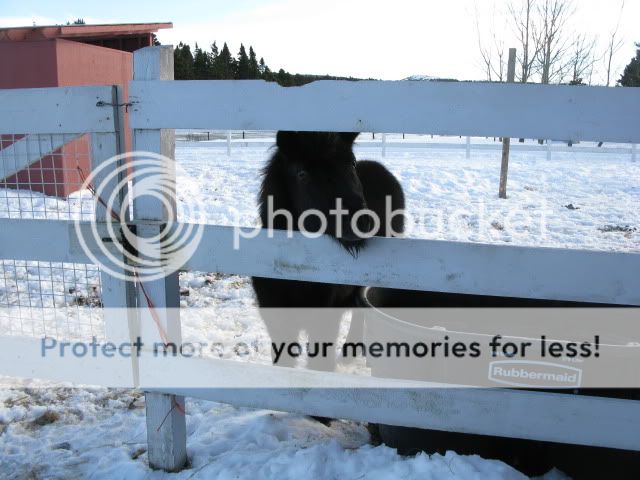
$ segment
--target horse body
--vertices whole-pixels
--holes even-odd
[[[326,216],[328,220],[324,232],[336,239],[342,247],[355,256],[359,250],[366,247],[366,239],[359,232],[366,232],[370,235],[385,236],[403,233],[404,217],[401,212],[389,217],[386,201],[392,211],[404,210],[404,197],[401,186],[392,174],[380,163],[372,161],[356,161],[352,149],[357,133],[285,132],[277,133],[277,149],[265,167],[259,198],[260,217],[263,227],[318,232],[322,226],[315,216],[301,217],[305,211],[314,210]],[[361,286],[345,285],[253,277],[252,282],[266,327],[274,345],[297,343],[300,331],[306,331],[310,342],[336,342],[343,312],[355,305]],[[335,362],[333,355],[308,357],[308,367],[320,370],[334,370]],[[307,308],[302,318],[283,318],[272,308]],[[381,220],[377,226],[366,215],[354,220],[356,212],[368,208]],[[347,213],[343,218],[334,218],[330,213],[339,199]],[[297,358],[281,354],[276,364],[283,366],[294,366]],[[288,212],[291,218],[287,219],[283,212]]]

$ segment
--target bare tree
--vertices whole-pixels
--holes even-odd
[[[504,81],[506,74],[506,56],[504,39],[498,35],[495,26],[495,20],[496,14],[494,5],[492,17],[492,23],[489,38],[483,39],[482,30],[480,26],[479,13],[478,15],[477,4],[474,4],[475,8],[475,12],[476,28],[478,40],[478,46],[482,62],[482,66],[488,81]]]
[[[596,42],[595,38],[590,38],[585,35],[577,35],[572,45],[570,52],[571,55],[569,61],[571,77],[570,83],[575,85],[584,84],[585,76],[589,76],[587,83],[591,83],[591,76],[595,62],[598,60],[595,55]]]
[[[513,0],[508,6],[508,12],[515,29],[519,44],[517,61],[519,70],[518,79],[519,82],[526,83],[534,73],[534,69],[541,44],[537,37],[537,30],[535,22],[536,6],[537,0]]]
[[[571,47],[571,43],[566,34],[568,21],[575,10],[573,6],[572,0],[541,0],[536,9],[540,25],[538,40],[539,44],[536,49],[538,51],[537,64],[541,74],[541,83],[546,84],[554,82],[563,82],[571,63],[567,61],[567,54]]]
[[[624,41],[619,34],[619,28],[620,22],[624,8],[625,2],[626,1],[622,0],[618,17],[615,27],[611,32],[609,38],[604,55],[606,74],[606,86],[610,86],[612,62],[613,58],[623,45]]]

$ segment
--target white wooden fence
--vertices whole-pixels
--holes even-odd
[[[284,89],[274,84],[255,81],[172,81],[172,48],[152,47],[135,52],[135,79],[130,85],[130,125],[134,132],[134,148],[174,156],[172,128],[328,130],[333,131],[397,131],[440,134],[640,142],[637,114],[640,109],[639,89],[623,88],[412,82],[317,82],[304,87]],[[226,378],[235,375],[272,380],[273,385],[285,386],[291,373],[279,368],[199,359],[167,361],[159,373],[156,365],[144,357],[134,362],[88,360],[76,371],[66,371],[64,380],[91,383],[98,373],[105,384],[139,384],[140,379],[154,380],[169,371],[185,380],[181,389],[169,388],[147,394],[149,457],[151,465],[170,470],[181,468],[186,460],[185,418],[181,411],[182,394],[247,406],[391,424],[640,450],[640,401],[507,390],[472,390],[430,389],[431,383],[419,382],[413,390],[380,388],[392,384],[362,379],[363,390],[343,389],[347,379],[342,374],[299,370],[294,374],[326,389],[208,390],[189,388],[189,379]],[[191,269],[294,279],[468,293],[640,305],[640,254],[613,253],[386,238],[375,239],[356,261],[326,239],[310,240],[295,234],[292,240],[278,233],[271,239],[262,233],[233,251],[231,228],[208,225],[201,244],[186,266]],[[0,91],[0,133],[92,133],[94,165],[114,155],[121,147],[122,126],[117,90],[110,87],[77,87],[71,88]],[[69,262],[88,262],[69,221],[0,219],[0,257]],[[57,378],[55,363],[43,365],[36,338],[0,338],[0,374]],[[162,309],[179,305],[177,273],[146,285],[170,340],[180,341],[180,320]],[[131,284],[102,275],[104,307],[135,306],[141,294]],[[152,323],[136,317],[126,322],[105,318],[109,340],[128,340],[142,332],[145,337],[158,336]],[[133,205],[140,235],[155,233],[168,213],[153,199]]]
[[[503,143],[496,141],[492,143],[478,142],[476,138],[466,137],[464,143],[449,140],[446,136],[433,141],[415,138],[403,140],[389,139],[385,133],[373,140],[361,134],[356,143],[356,149],[370,149],[379,151],[382,157],[386,157],[388,151],[396,149],[403,151],[407,149],[418,150],[464,150],[466,159],[472,158],[472,153],[476,151],[501,151]],[[547,160],[551,159],[553,153],[573,153],[580,154],[587,153],[627,155],[633,161],[637,161],[637,144],[632,144],[628,146],[614,145],[606,145],[601,147],[576,144],[570,146],[565,142],[547,140],[543,146],[528,139],[527,143],[513,143],[509,150],[517,152],[543,152],[547,154]],[[232,151],[240,151],[244,148],[251,147],[271,147],[275,142],[275,133],[260,135],[261,131],[248,131],[246,139],[241,138],[239,131],[225,131],[226,140],[210,140],[212,131],[186,131],[175,135],[177,140],[190,141],[207,141],[209,147],[226,148],[228,157],[232,157]],[[220,131],[214,131],[214,136],[220,135]]]

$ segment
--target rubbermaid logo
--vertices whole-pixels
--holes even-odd
[[[581,384],[581,378],[582,370],[577,368],[554,363],[534,361],[512,360],[494,361],[489,364],[489,379],[495,382],[512,386],[546,388],[566,388],[579,387]]]

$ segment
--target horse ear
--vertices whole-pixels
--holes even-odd
[[[359,132],[340,132],[339,135],[343,142],[345,142],[348,146],[352,146],[354,142],[359,134]]]
[[[278,131],[276,137],[276,144],[278,148],[285,151],[289,151],[293,150],[298,143],[299,137],[299,132],[291,131]]]

